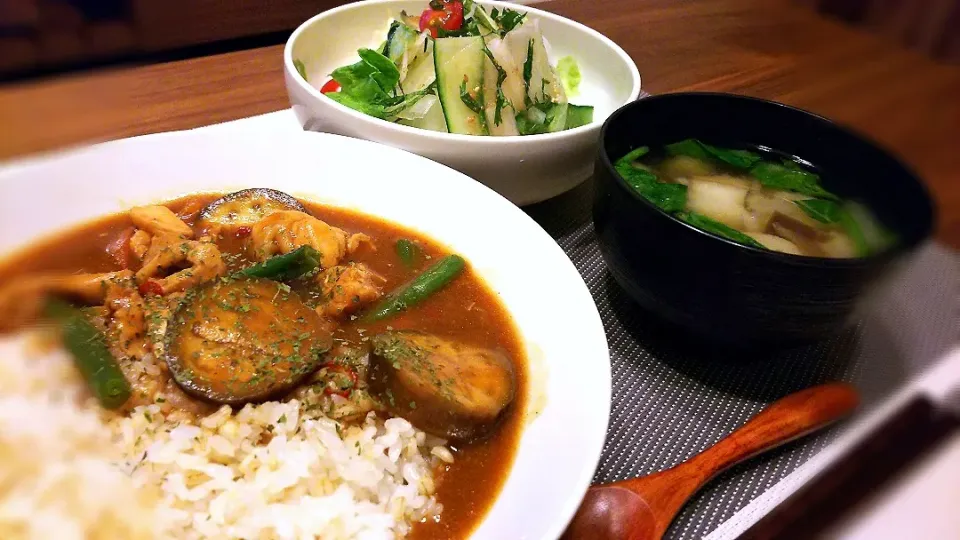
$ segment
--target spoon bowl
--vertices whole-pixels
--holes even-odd
[[[645,500],[639,495],[627,489],[614,486],[598,486],[589,489],[578,512],[565,533],[564,538],[593,538],[599,540],[611,539],[650,538],[654,537],[656,529],[656,517]]]
[[[655,540],[661,538],[685,503],[714,477],[734,465],[829,425],[852,412],[860,400],[853,386],[841,383],[830,383],[791,394],[773,403],[732,433],[705,451],[670,469],[642,477],[590,488],[563,536],[563,540]]]

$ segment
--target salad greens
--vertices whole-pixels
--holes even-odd
[[[340,92],[332,92],[325,95],[344,105],[377,118],[386,118],[386,107],[398,104],[398,100],[394,90],[399,81],[399,71],[394,63],[378,52],[370,49],[359,49],[360,62],[338,68],[332,72],[332,77],[341,87]]]
[[[359,62],[334,69],[327,84],[314,83],[330,99],[370,116],[419,128],[461,134],[505,136],[551,133],[593,123],[593,106],[569,104],[567,97],[578,93],[582,75],[575,59],[567,55],[556,65],[550,63],[547,45],[536,20],[529,19],[525,13],[508,8],[488,9],[473,0],[431,0],[419,17],[402,13],[390,24],[384,43],[377,49],[359,49]],[[307,80],[303,62],[295,61],[298,72]]]

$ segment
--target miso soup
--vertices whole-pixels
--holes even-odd
[[[706,232],[749,246],[796,255],[835,258],[862,257],[881,251],[893,242],[893,237],[864,205],[844,200],[823,187],[819,174],[807,165],[765,149],[736,149],[714,146],[695,139],[688,139],[654,149],[644,146],[631,151],[616,162],[616,169],[624,180],[642,196],[662,210]]]

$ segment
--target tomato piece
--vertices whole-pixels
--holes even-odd
[[[446,14],[444,11],[439,11],[428,9],[422,13],[420,20],[419,26],[420,32],[428,31],[432,37],[437,38],[438,36],[438,30],[442,25],[442,21]]]
[[[447,15],[442,27],[446,30],[451,31],[459,30],[462,26],[464,21],[463,4],[460,0],[452,0],[445,4],[444,11]]]
[[[106,251],[115,264],[116,264],[122,269],[127,269],[132,267],[133,255],[130,249],[130,240],[136,229],[133,227],[129,227],[119,234],[117,238],[106,246]]]
[[[143,296],[153,295],[162,296],[163,292],[163,288],[159,281],[151,279],[149,279],[140,284],[139,289],[140,294]]]
[[[459,0],[445,0],[440,4],[436,2],[431,2],[431,7],[423,11],[420,18],[419,27],[420,31],[429,31],[432,37],[437,38],[441,27],[447,31],[453,31],[458,30],[462,27],[464,19],[463,14],[463,3]],[[442,5],[442,9],[435,9],[433,7]]]
[[[326,93],[337,92],[341,90],[341,86],[335,79],[331,79],[324,84],[320,89],[321,93]]]

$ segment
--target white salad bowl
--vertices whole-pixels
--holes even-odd
[[[576,269],[556,243],[530,217],[495,192],[442,165],[387,146],[334,135],[298,132],[271,134],[198,130],[122,140],[43,160],[0,168],[0,199],[8,210],[0,214],[0,258],[68,227],[141,204],[158,202],[197,192],[223,192],[252,187],[269,187],[320,203],[357,210],[418,230],[461,254],[498,295],[518,329],[527,350],[529,391],[525,426],[518,445],[515,460],[499,496],[473,535],[477,539],[555,539],[562,532],[588,487],[600,457],[610,410],[610,366],[604,330],[593,299]],[[44,200],[44,212],[35,211],[37,200]]]
[[[570,99],[571,103],[595,106],[594,123],[563,132],[525,136],[491,137],[449,134],[408,127],[365,115],[325,97],[319,90],[334,69],[358,61],[357,49],[376,48],[385,38],[390,21],[402,11],[419,14],[427,5],[427,0],[369,0],[349,4],[319,14],[298,27],[287,41],[284,53],[285,82],[294,111],[304,128],[371,140],[407,150],[450,166],[487,185],[518,205],[539,202],[572,189],[592,174],[601,124],[613,111],[639,96],[641,81],[637,67],[622,49],[603,35],[579,23],[535,8],[502,2],[479,2],[488,8],[508,8],[526,13],[529,18],[537,20],[550,49],[551,62],[569,54],[577,60],[582,76],[579,95]],[[308,81],[299,74],[294,60],[303,63]]]

